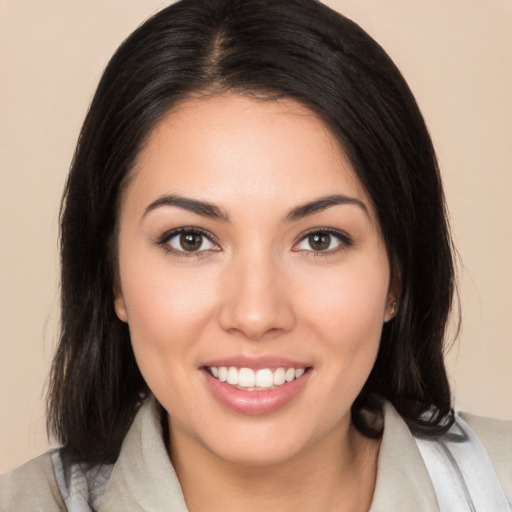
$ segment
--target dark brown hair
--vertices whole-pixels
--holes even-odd
[[[48,400],[48,430],[79,459],[93,463],[115,461],[140,399],[149,391],[135,363],[127,326],[116,317],[113,304],[117,212],[122,186],[145,139],[165,113],[192,93],[232,91],[264,97],[285,97],[297,100],[315,112],[332,129],[376,208],[395,278],[401,282],[400,306],[396,318],[384,325],[377,361],[351,411],[356,427],[367,436],[379,436],[380,430],[367,422],[361,410],[375,407],[375,396],[388,398],[407,421],[437,433],[451,423],[451,396],[444,365],[443,342],[454,289],[454,269],[441,180],[432,143],[420,111],[403,77],[381,47],[356,24],[314,0],[182,0],[156,14],[142,25],[118,49],[103,74],[82,129],[63,198],[61,217],[62,308],[60,340],[53,363]]]

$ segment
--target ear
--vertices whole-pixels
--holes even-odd
[[[117,316],[121,321],[126,322],[128,321],[128,317],[127,313],[124,299],[121,288],[117,280],[114,286],[113,292],[114,300],[114,306]]]
[[[401,291],[402,287],[401,276],[399,271],[394,271],[393,273],[386,300],[386,307],[384,319],[384,322],[387,322],[394,318],[398,312],[400,304]]]
[[[388,298],[387,303],[384,319],[385,323],[391,321],[389,320],[393,319],[396,314],[398,310],[398,301],[391,299]]]

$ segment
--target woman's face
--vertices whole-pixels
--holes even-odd
[[[116,288],[115,306],[119,317],[128,323],[135,356],[147,384],[170,415],[171,439],[232,462],[264,464],[286,460],[330,441],[337,442],[350,428],[350,407],[368,377],[376,357],[383,323],[389,318],[389,263],[376,216],[369,199],[331,133],[313,113],[293,100],[265,101],[227,94],[183,102],[156,126],[140,154],[124,197],[120,214],[119,251],[120,282]]]

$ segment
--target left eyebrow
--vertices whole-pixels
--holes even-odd
[[[362,209],[369,218],[369,212],[367,207],[361,200],[351,197],[343,195],[329,195],[303,204],[296,207],[291,210],[286,214],[285,219],[288,222],[299,220],[309,215],[323,211],[331,207],[339,205],[353,205]]]
[[[198,214],[202,216],[224,221],[230,220],[228,214],[223,210],[217,206],[211,203],[181,196],[176,194],[171,194],[160,197],[147,206],[144,212],[143,217],[151,211],[163,206],[175,206]]]

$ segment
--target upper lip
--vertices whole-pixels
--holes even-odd
[[[311,364],[307,362],[299,361],[283,357],[271,355],[257,356],[246,356],[238,355],[209,360],[200,366],[203,367],[230,367],[258,369],[267,368],[272,369],[276,369],[281,367],[286,368],[306,368],[311,366]]]

